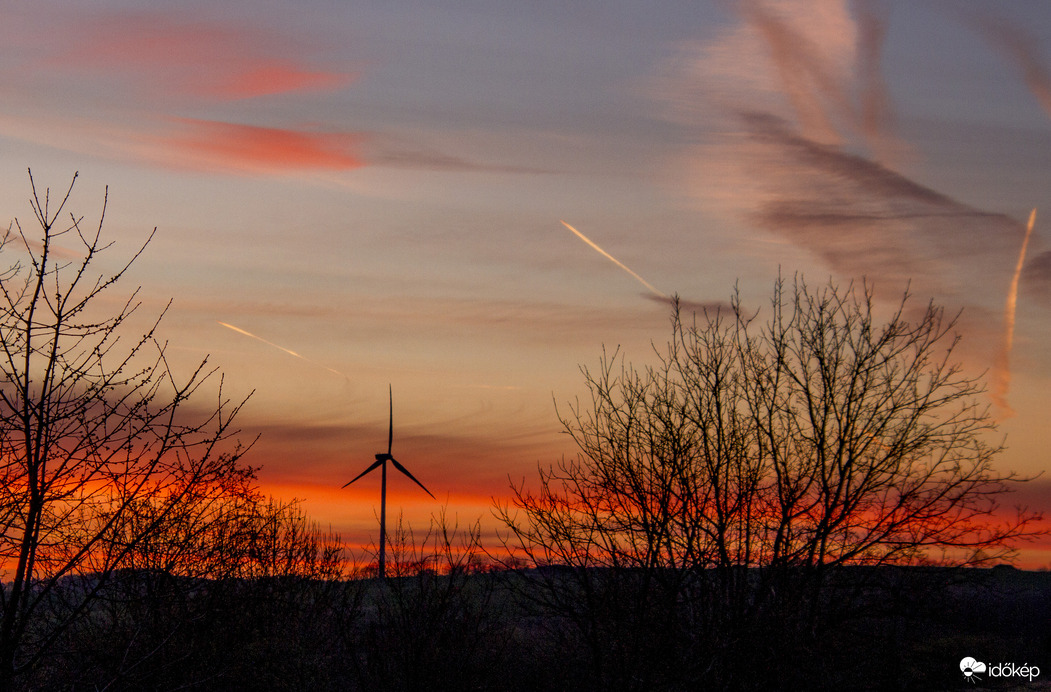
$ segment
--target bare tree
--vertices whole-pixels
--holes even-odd
[[[40,680],[76,681],[96,689],[170,689],[216,684],[216,680],[244,689],[265,686],[293,689],[320,689],[315,679],[331,674],[339,644],[334,620],[355,613],[354,592],[342,581],[343,549],[339,538],[308,519],[298,501],[280,502],[246,486],[219,498],[184,497],[149,537],[139,542],[90,607],[89,615],[69,628],[45,665],[33,672],[32,689],[43,687]],[[163,504],[146,502],[137,506],[132,526],[154,521]]]
[[[897,564],[976,565],[1011,556],[1013,541],[1026,535],[1035,516],[1021,511],[1014,517],[1000,516],[998,497],[1016,477],[993,466],[1002,445],[981,395],[980,379],[967,375],[953,359],[955,321],[932,303],[910,314],[909,296],[881,323],[869,287],[811,289],[800,279],[789,286],[778,279],[765,323],[746,313],[736,292],[730,311],[707,313],[688,322],[676,307],[668,348],[658,350],[656,365],[639,369],[605,356],[598,371],[583,370],[591,398],[560,417],[580,454],[540,469],[539,489],[516,484],[512,504],[496,511],[514,535],[514,548],[535,564],[574,567],[551,581],[546,604],[578,621],[596,656],[611,651],[592,615],[610,611],[608,594],[615,594],[621,620],[630,604],[641,605],[631,631],[660,605],[670,618],[690,615],[689,632],[714,632],[726,642],[741,642],[739,625],[759,613],[782,613],[787,608],[808,623],[828,600],[827,575],[836,566]]]
[[[16,676],[37,664],[64,630],[87,610],[116,567],[126,564],[138,549],[167,530],[170,518],[187,505],[187,499],[218,498],[252,477],[253,471],[238,464],[246,448],[234,440],[233,420],[244,401],[233,405],[223,397],[220,377],[217,404],[197,405],[202,386],[214,374],[205,361],[180,380],[169,366],[164,345],[154,338],[159,318],[143,333],[128,341],[129,321],[140,304],[136,292],[116,303],[109,302],[114,287],[145,247],[108,275],[96,269],[110,245],[102,241],[105,200],[97,226],[86,228],[81,217],[64,214],[76,176],[64,196],[52,199],[48,189],[40,196],[30,175],[36,231],[27,230],[16,220],[4,239],[3,250],[21,256],[0,277],[0,567],[0,690],[12,689]]]
[[[433,689],[480,689],[490,682],[487,676],[503,667],[508,641],[508,609],[499,602],[497,586],[501,576],[490,572],[483,553],[481,526],[479,520],[462,528],[442,510],[432,521],[422,539],[399,516],[390,535],[386,580],[359,579],[355,584],[369,607],[356,619],[348,622],[345,637],[360,689],[412,690]],[[362,573],[375,573],[370,565]]]
[[[306,515],[299,500],[281,501],[264,495],[252,485],[245,483],[223,489],[221,494],[195,492],[181,493],[181,497],[142,498],[129,508],[127,520],[123,524],[123,542],[134,547],[127,552],[118,568],[140,571],[161,572],[174,578],[243,579],[295,578],[328,581],[343,577],[345,550],[339,535],[323,529]],[[150,527],[150,532],[144,535],[143,527]]]

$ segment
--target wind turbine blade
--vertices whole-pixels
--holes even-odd
[[[392,391],[392,386],[389,384],[389,403],[390,407],[389,424],[388,446],[388,450],[387,454],[390,455],[392,452],[393,428],[393,414]]]
[[[375,462],[364,471],[360,474],[342,486],[342,488],[345,488],[378,467],[383,463],[382,459]]]
[[[417,479],[402,465],[392,457],[391,460],[396,469],[401,472],[418,485],[429,495],[436,500],[435,496]]]

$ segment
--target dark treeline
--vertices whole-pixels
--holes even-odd
[[[964,684],[957,664],[964,656],[1037,665],[1047,661],[1051,640],[1045,624],[1051,619],[1051,574],[1005,568],[979,569],[846,567],[836,570],[831,588],[818,605],[801,599],[732,624],[714,613],[716,579],[692,584],[692,598],[663,604],[638,572],[594,569],[585,573],[564,567],[513,569],[487,567],[472,554],[442,548],[421,559],[399,561],[388,579],[290,576],[210,579],[176,576],[162,570],[130,570],[113,575],[88,612],[65,630],[42,663],[19,680],[18,690],[577,690],[944,689]],[[70,578],[51,597],[61,609],[64,591],[91,588],[92,576]],[[808,627],[798,627],[805,610]]]

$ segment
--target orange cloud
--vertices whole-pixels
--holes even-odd
[[[231,170],[249,172],[279,172],[308,169],[319,170],[348,170],[363,166],[364,162],[352,152],[359,139],[357,135],[346,133],[323,133],[194,119],[181,119],[178,121],[189,129],[187,133],[161,138],[160,143],[165,149],[165,158],[190,168],[210,170]]]
[[[286,41],[255,31],[202,21],[188,21],[160,14],[109,15],[94,21],[86,21],[70,39],[73,46],[54,58],[64,69],[102,71],[108,76],[130,77],[146,84],[150,90],[219,100],[241,99],[289,92],[331,90],[344,86],[354,79],[354,73],[311,70],[300,64],[299,60],[287,55],[298,51]],[[279,51],[286,56],[275,57]]]

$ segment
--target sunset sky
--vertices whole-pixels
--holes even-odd
[[[394,454],[439,498],[437,504],[403,476],[390,477],[390,509],[420,526],[443,505],[463,523],[490,516],[491,498],[507,496],[508,479],[535,478],[537,466],[573,452],[556,416],[585,391],[579,367],[596,365],[604,347],[643,365],[670,333],[667,294],[698,304],[726,301],[736,281],[747,303],[764,304],[776,275],[802,273],[811,283],[866,277],[883,301],[900,295],[909,279],[918,304],[932,298],[963,315],[961,357],[973,373],[988,372],[991,405],[1010,448],[997,463],[1029,475],[1049,467],[1051,356],[1051,3],[778,1],[476,2],[119,2],[63,3],[43,0],[0,8],[0,220],[30,222],[28,167],[39,187],[64,188],[80,172],[71,209],[96,222],[106,185],[113,268],[157,226],[157,236],[128,279],[154,313],[174,298],[161,333],[186,374],[206,354],[223,371],[228,395],[253,395],[241,419],[245,437],[261,436],[248,458],[267,493],[304,499],[306,511],[356,544],[375,540],[379,475],[339,490],[386,448],[388,384],[394,397]],[[1051,480],[1045,476],[1019,491],[1017,501],[1051,512]],[[1029,212],[1039,210],[1015,294],[1011,293]],[[1028,549],[1025,565],[1051,567],[1051,549]]]

